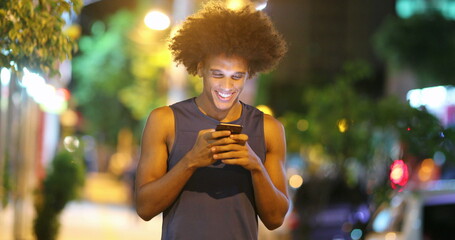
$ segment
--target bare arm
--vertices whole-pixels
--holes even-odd
[[[285,216],[289,207],[289,202],[285,176],[285,170],[286,146],[284,130],[283,126],[279,122],[269,115],[265,115],[264,118],[265,137],[267,150],[266,159],[264,165],[259,165],[259,168],[252,171],[253,187],[254,185],[256,203],[259,216],[267,228],[274,229],[282,225]]]
[[[215,159],[220,160],[227,164],[233,164],[240,165],[247,169],[251,172],[257,210],[260,218],[268,229],[275,229],[282,225],[285,216],[289,207],[289,202],[286,184],[284,168],[286,149],[284,129],[282,125],[275,119],[268,115],[264,115],[264,122],[265,139],[267,151],[264,165],[259,158],[247,143],[248,136],[244,134],[235,135],[231,135],[232,143],[234,143],[215,147],[213,151]]]
[[[174,133],[175,129],[173,111],[168,107],[163,107],[152,111],[148,119],[143,133],[141,145],[141,152],[137,170],[136,183],[136,200],[137,212],[140,217],[147,221],[162,212],[172,204],[196,169],[199,167],[210,165],[214,162],[210,148],[212,146],[217,145],[217,138],[229,135],[229,132],[216,132],[212,129],[204,130],[200,131],[194,147],[167,173],[167,168],[168,150],[171,146],[174,140]]]
[[[149,220],[163,211],[172,204],[189,178],[192,174],[192,170],[183,164],[178,164],[166,175],[167,168],[168,148],[168,144],[171,136],[170,134],[174,127],[174,123],[172,110],[166,106],[155,110],[150,114],[143,132],[140,157],[137,169],[136,182],[136,202],[138,215],[145,220]]]

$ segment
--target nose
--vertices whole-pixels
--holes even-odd
[[[220,86],[223,90],[224,89],[228,90],[232,88],[233,87],[233,83],[232,79],[229,78],[229,77],[225,77],[221,79]]]

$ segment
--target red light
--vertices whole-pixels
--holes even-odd
[[[403,186],[408,182],[409,172],[408,174],[408,169],[407,165],[402,161],[404,160],[396,160],[392,163],[391,168],[390,177],[392,188],[395,189],[398,185],[402,187]]]
[[[67,101],[70,99],[71,95],[70,91],[67,89],[63,88],[59,88],[58,90],[57,88],[57,95],[61,96],[62,97]]]

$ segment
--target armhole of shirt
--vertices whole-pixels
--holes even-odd
[[[266,126],[265,120],[266,122],[266,114],[262,112],[261,111],[262,115],[262,124],[263,140],[263,145],[264,155],[265,153],[263,163],[267,160],[265,159],[267,155],[268,151],[267,144],[266,131],[265,124]]]
[[[173,129],[174,133],[174,140],[171,147],[171,151],[168,154],[167,162],[169,165],[169,159],[171,159],[173,155],[176,150],[175,151],[176,144],[179,138],[178,132],[177,130],[179,125],[177,115],[176,117],[176,112],[173,107],[170,106],[170,110],[171,109],[173,113],[174,123]]]

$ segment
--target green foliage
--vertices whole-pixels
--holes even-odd
[[[72,49],[76,46],[74,40],[62,33],[65,22],[61,16],[65,13],[71,13],[71,11],[79,11],[82,1],[80,0],[42,0],[38,1],[24,0],[15,1],[11,0],[4,0],[0,5],[0,67],[7,67],[20,72],[25,67],[36,71],[40,71],[52,75],[58,73],[57,63],[66,59],[71,58]]]
[[[415,72],[422,86],[429,86],[439,84],[454,84],[455,68],[453,63],[455,62],[455,21],[446,19],[438,12],[434,11],[425,13],[417,14],[407,19],[403,19],[395,17],[390,17],[379,29],[374,38],[374,44],[377,54],[388,62],[393,69],[397,69],[408,68]]]
[[[356,157],[361,160],[365,159],[365,155],[369,152],[367,148],[352,147],[362,145],[372,136],[371,123],[368,118],[371,114],[371,105],[367,98],[357,93],[353,86],[357,82],[371,76],[371,68],[363,62],[352,62],[345,65],[344,73],[340,75],[334,84],[323,88],[307,88],[304,92],[303,97],[303,101],[308,108],[306,115],[299,118],[294,113],[292,117],[292,123],[301,119],[308,121],[308,128],[303,131],[299,130],[297,122],[292,124],[289,129],[289,137],[302,139],[302,144],[319,144],[324,146],[324,152],[331,156],[332,160],[338,164],[342,165],[345,160],[350,157]],[[298,132],[299,136],[292,136],[294,132]],[[296,150],[294,146],[290,146],[290,150]]]
[[[166,69],[171,62],[171,56],[164,43],[164,42],[150,46],[146,45],[147,46],[136,45],[134,49],[128,54],[131,59],[131,71],[134,77],[131,85],[125,88],[120,90],[119,94],[121,102],[131,111],[135,119],[139,120],[146,118],[152,109],[166,104],[167,100],[167,78]]]
[[[128,42],[124,34],[131,28],[132,14],[125,12],[121,12],[110,19],[107,27],[101,22],[97,22],[93,25],[92,30],[93,36],[86,36],[81,38],[79,44],[81,54],[73,59],[73,70],[75,83],[74,96],[84,116],[86,131],[96,135],[102,134],[104,138],[110,140],[109,143],[114,144],[118,131],[126,125],[135,125],[136,123],[133,117],[126,107],[121,103],[118,97],[118,90],[130,86],[133,77],[128,68],[129,60],[126,55]]]
[[[129,59],[126,56],[126,47],[122,47],[128,44],[127,40],[123,35],[130,27],[127,22],[131,21],[133,16],[127,12],[123,12],[112,18],[107,30],[102,22],[96,22],[92,28],[93,36],[81,37],[79,44],[81,55],[76,57],[73,61],[73,69],[78,85],[75,93],[79,104],[83,105],[92,102],[94,97],[98,95],[102,95],[113,98],[117,96],[118,89],[128,86],[131,82],[132,76],[127,68]]]
[[[117,134],[121,129],[126,127],[134,130],[138,134],[142,128],[138,121],[144,120],[152,109],[166,103],[167,87],[165,80],[165,68],[170,62],[170,54],[165,51],[166,47],[163,42],[151,37],[143,36],[151,30],[141,29],[140,14],[128,11],[120,11],[107,20],[106,26],[103,22],[96,22],[92,28],[92,35],[81,37],[80,44],[81,54],[73,59],[73,70],[75,77],[75,95],[77,103],[85,118],[88,133],[98,135],[102,134],[109,144],[114,145],[117,138]],[[158,33],[154,32],[155,38]]]
[[[453,160],[455,156],[452,147],[455,140],[454,132],[454,128],[444,128],[436,117],[428,112],[424,109],[415,109],[406,104],[401,103],[397,99],[389,97],[382,100],[377,107],[377,113],[374,119],[376,128],[387,129],[396,133],[398,138],[405,144],[407,154],[417,157],[421,160],[425,158],[432,158],[435,152],[443,152],[447,158]]]
[[[285,125],[288,151],[300,153],[307,166],[305,172],[315,179],[322,175],[329,178],[337,177],[341,178],[350,186],[368,186],[368,191],[374,202],[380,202],[389,197],[392,190],[388,184],[388,169],[391,162],[397,157],[402,157],[405,161],[409,159],[420,161],[426,158],[431,157],[437,152],[443,152],[448,160],[455,160],[453,150],[455,138],[455,131],[451,129],[444,129],[435,117],[423,109],[415,109],[393,97],[389,97],[378,100],[369,98],[356,90],[355,85],[360,81],[366,81],[371,73],[370,67],[364,62],[359,61],[346,64],[343,71],[333,84],[320,88],[308,88],[303,91],[303,101],[305,108],[300,112],[288,112],[280,119]],[[403,156],[396,150],[404,146]]]
[[[270,72],[270,73],[261,74],[258,76],[257,83],[257,93],[255,99],[255,104],[257,105],[266,104],[268,98],[269,99],[270,98],[270,94],[268,90],[269,89],[271,89],[271,85],[274,78],[273,73],[274,72]]]
[[[359,81],[367,79],[371,73],[369,66],[363,62],[352,62],[345,65],[343,73],[339,76],[334,84],[321,88],[309,88],[304,91],[303,100],[307,109],[305,114],[297,113],[286,113],[283,118],[287,136],[288,148],[290,152],[300,152],[302,146],[309,147],[322,146],[322,156],[330,163],[335,165],[342,174],[349,172],[349,165],[354,162],[366,169],[374,167],[379,161],[384,162],[384,166],[392,160],[394,144],[403,143],[407,146],[407,154],[421,158],[432,157],[436,151],[444,152],[448,158],[452,155],[450,149],[453,139],[452,130],[443,128],[437,119],[427,111],[411,108],[408,104],[403,103],[392,97],[385,98],[378,101],[367,97],[356,91],[355,84]],[[307,127],[302,128],[303,121]]]
[[[65,151],[63,151],[58,153],[52,162],[51,168],[48,172],[48,174],[44,180],[42,188],[38,195],[36,205],[37,214],[34,223],[34,230],[38,240],[50,240],[57,239],[57,236],[59,228],[59,215],[67,203],[77,197],[78,191],[84,182],[84,169],[82,159],[76,155],[78,154]]]

